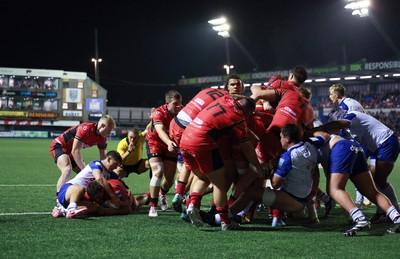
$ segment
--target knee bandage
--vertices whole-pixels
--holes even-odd
[[[158,187],[161,186],[161,182],[163,174],[163,163],[161,162],[150,162],[150,164],[152,171],[152,177],[150,181],[150,185]]]
[[[270,206],[273,205],[276,199],[276,195],[274,191],[272,189],[268,188],[266,188],[265,192],[264,190],[263,198],[263,202],[266,206]]]

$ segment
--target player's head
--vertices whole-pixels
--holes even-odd
[[[332,102],[333,104],[338,103],[339,99],[343,99],[343,98],[345,95],[346,90],[345,86],[339,83],[335,84],[333,84],[329,89],[329,98]]]
[[[308,100],[310,101],[312,97],[312,95],[311,91],[307,88],[303,86],[302,86],[298,88],[297,91],[298,92],[304,97]]]
[[[182,108],[182,97],[180,93],[178,91],[174,90],[169,90],[171,91],[166,92],[165,96],[165,100],[167,105],[167,108],[168,112],[174,115],[178,114],[178,113]]]
[[[97,204],[101,204],[101,200],[103,199],[104,193],[104,189],[100,183],[96,181],[92,181],[88,186],[86,190],[86,194],[88,195],[85,195],[88,199],[97,203]]]
[[[132,128],[132,129],[128,131],[127,138],[129,143],[135,143],[137,140],[140,133],[138,128],[136,127]]]
[[[108,136],[115,127],[115,122],[112,116],[108,115],[103,115],[100,119],[98,123],[97,128],[98,134],[104,137]]]
[[[243,112],[244,116],[247,116],[251,114],[255,111],[256,104],[255,100],[249,97],[242,96],[244,97],[241,98],[236,100],[239,106]]]
[[[297,125],[290,123],[282,127],[280,135],[281,141],[282,146],[284,150],[287,150],[288,148],[291,144],[295,144],[299,142],[301,134],[300,129]]]
[[[227,77],[227,78],[224,85],[224,90],[228,91],[231,94],[243,94],[244,90],[244,86],[242,81],[240,77],[236,75],[231,75]]]
[[[103,167],[104,165],[108,171],[112,171],[116,169],[122,162],[122,158],[120,154],[116,151],[114,150],[112,150],[107,153],[103,163]]]
[[[297,65],[290,71],[289,78],[290,81],[294,81],[298,84],[300,85],[304,83],[305,79],[306,81],[308,77],[308,75],[307,71],[305,67],[301,65]]]

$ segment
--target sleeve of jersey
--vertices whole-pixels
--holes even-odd
[[[341,119],[346,120],[347,120],[351,122],[356,116],[357,115],[351,112],[347,112],[349,113],[345,113],[347,114]]]
[[[342,110],[348,111],[349,109],[349,107],[342,101],[339,105],[338,107],[344,109]]]
[[[279,160],[278,167],[277,171],[273,174],[276,176],[282,179],[286,179],[287,176],[292,168],[291,159],[290,153],[288,151],[284,153],[281,156]]]
[[[121,156],[126,152],[127,148],[127,142],[125,137],[124,139],[122,139],[119,143],[117,147],[117,151]]]
[[[153,116],[152,121],[153,119],[153,125],[163,123],[164,119],[161,112],[157,111],[156,111]]]
[[[75,138],[84,143],[85,142],[84,139],[87,132],[87,126],[79,125],[77,128]]]
[[[96,170],[100,170],[101,172],[102,168],[102,165],[100,161],[97,160],[92,162],[89,164],[89,167],[93,170],[91,171]]]

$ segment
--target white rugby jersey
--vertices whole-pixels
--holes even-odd
[[[311,193],[313,182],[313,175],[318,159],[318,154],[317,150],[325,141],[321,136],[316,138],[311,138],[306,142],[301,142],[293,146],[281,155],[279,162],[278,168],[274,175],[275,176],[285,180],[281,189],[299,198],[305,198]]]
[[[346,97],[346,98],[343,99],[339,105],[339,107],[346,111],[357,111],[365,113],[365,111],[361,104],[357,101],[351,98]]]
[[[89,184],[96,179],[95,178],[93,174],[94,169],[95,170],[100,170],[103,177],[109,180],[111,173],[102,165],[101,160],[95,160],[90,163],[72,179],[67,183],[70,183],[80,185],[86,189]]]
[[[373,117],[367,114],[356,111],[351,111],[346,114],[343,118],[343,120],[347,120],[351,122],[349,129],[351,133],[357,136],[357,139],[361,144],[366,146],[370,151],[375,152],[380,144],[381,144],[394,134],[392,130],[382,123]]]

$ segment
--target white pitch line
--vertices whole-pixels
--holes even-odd
[[[49,187],[56,186],[55,184],[0,184],[0,187]]]
[[[41,215],[52,214],[49,212],[23,212],[19,213],[0,213],[0,216],[12,216],[27,215]]]

